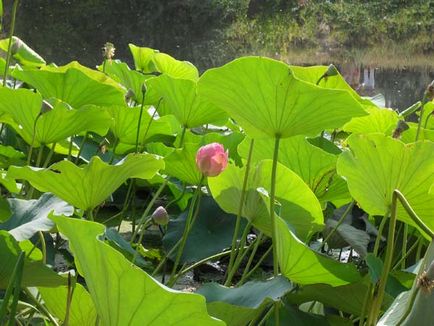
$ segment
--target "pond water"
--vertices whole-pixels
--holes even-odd
[[[218,31],[214,23],[206,24],[206,17],[199,20],[177,13],[176,18],[163,16],[166,9],[162,4],[153,2],[127,1],[78,0],[50,2],[41,0],[20,2],[17,18],[16,34],[45,58],[49,62],[54,62],[59,65],[74,60],[91,67],[101,63],[101,46],[108,41],[116,45],[116,58],[133,65],[128,48],[128,43],[152,47],[168,53],[177,58],[193,62],[201,70],[224,63],[234,58],[234,54],[225,54],[225,44],[219,44]],[[387,68],[375,66],[368,66],[361,63],[351,63],[351,58],[344,64],[334,62],[350,84],[363,95],[370,96],[381,94],[378,98],[388,107],[403,110],[421,98],[425,88],[434,77],[434,58],[431,67],[406,66],[405,68]],[[5,25],[7,25],[10,4],[5,2]],[[221,53],[212,53],[214,49],[220,49]],[[151,26],[146,20],[152,20]],[[149,12],[149,7],[155,11]]]

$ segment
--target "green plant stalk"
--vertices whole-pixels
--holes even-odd
[[[145,144],[146,138],[149,131],[152,123],[159,107],[163,98],[160,98],[158,104],[157,102],[157,106],[154,109],[154,111],[149,122],[147,126],[141,143],[141,147]],[[144,94],[143,97],[144,99]]]
[[[247,273],[245,277],[242,277],[239,283],[241,286],[244,282],[244,281],[248,279],[260,266],[265,259],[270,253],[272,250],[273,245],[271,245],[267,250],[261,257],[252,269]]]
[[[35,166],[38,167],[40,167],[42,159],[43,154],[44,146],[45,145],[41,144],[39,149],[37,158]],[[34,191],[34,187],[29,184],[30,187],[26,196],[27,199],[31,199],[33,195]]]
[[[72,156],[73,140],[74,136],[71,136],[68,149],[68,153],[67,160],[69,161],[73,161],[71,160]]]
[[[267,312],[257,325],[260,326],[265,325],[266,322],[270,317],[274,310],[275,312],[277,307],[275,302],[269,309]],[[279,325],[276,323],[279,322],[275,320],[275,325]]]
[[[145,220],[148,215],[149,217],[149,214],[155,202],[158,198],[161,193],[164,189],[167,184],[168,180],[165,180],[160,186],[156,192],[147,206],[141,218],[143,220]],[[138,241],[138,245],[136,249],[133,257],[132,262],[134,264],[136,259],[137,259],[139,252],[139,246],[142,242],[144,234],[147,228],[143,227],[141,228],[136,228],[136,232],[132,235],[131,239],[131,243],[132,243],[137,235],[137,230],[140,229],[139,237]]]
[[[80,159],[81,154],[86,141],[89,135],[89,132],[86,132],[80,145],[79,149],[75,162],[75,164],[79,164],[78,163]]]
[[[164,189],[168,182],[166,179],[160,186],[157,190],[157,191],[151,199],[147,206],[146,207],[140,219],[142,221],[146,221],[150,214],[150,211],[151,209],[158,197]],[[134,241],[140,230],[138,229],[140,228],[136,228],[133,233],[131,237],[130,243],[132,244]]]
[[[72,280],[71,273],[68,273],[68,285],[67,294],[66,307],[66,311],[63,324],[62,326],[68,326],[69,324],[70,313],[72,300],[73,295],[75,287],[72,284]]]
[[[9,304],[10,298],[12,296],[13,292],[14,286],[16,286],[16,280],[18,277],[20,267],[22,270],[24,259],[24,255],[25,255],[24,251],[21,251],[15,264],[13,271],[11,275],[12,276],[10,280],[4,296],[2,304],[0,308],[0,325],[1,323],[3,326],[3,321],[6,315]]]
[[[221,252],[205,258],[182,270],[177,274],[177,278],[203,264],[211,260],[217,259],[228,255],[230,254],[232,250],[226,250],[228,251]]]
[[[10,63],[12,54],[11,51],[12,43],[15,29],[15,25],[17,9],[19,1],[18,0],[14,0],[14,2],[12,10],[11,23],[11,27],[9,33],[9,39],[7,53],[6,58],[5,69],[3,79],[3,87],[6,87],[6,82]]]
[[[179,148],[182,148],[184,143],[185,133],[186,135],[187,126],[184,125],[182,129],[181,135],[180,139]]]
[[[424,127],[424,129],[426,129],[429,121],[431,117],[433,114],[431,114],[433,113],[429,114],[425,120]]]
[[[185,182],[183,182],[181,194],[177,197],[170,201],[166,206],[166,210],[170,207],[178,202],[182,199],[185,194],[187,186]]]
[[[279,270],[277,255],[276,237],[275,214],[275,200],[276,178],[277,171],[278,155],[280,139],[280,135],[276,135],[275,141],[273,158],[272,167],[271,181],[270,198],[270,216],[272,233],[273,253],[273,272],[274,276],[278,276]]]
[[[352,201],[342,215],[335,227],[334,227],[323,241],[320,248],[321,250],[325,245],[325,244],[336,231],[343,222],[347,216],[351,211],[355,203],[355,201]]]
[[[90,209],[86,211],[88,212],[87,213],[86,215],[89,221],[94,221],[93,210],[94,209]]]
[[[240,198],[239,206],[237,214],[236,221],[231,247],[232,249],[237,249],[237,240],[241,222],[242,214],[244,206],[246,191],[248,180],[251,160],[253,151],[254,143],[254,139],[251,139],[250,145],[246,165],[246,169],[244,175],[243,183]],[[227,270],[231,271],[235,258],[236,254],[236,250],[231,253]]]
[[[160,262],[152,273],[152,276],[155,276],[160,270],[164,265],[170,255],[172,255],[179,246],[181,242],[181,239],[179,239],[176,243],[169,251],[165,256]]]
[[[386,252],[384,264],[379,282],[378,283],[378,288],[374,296],[372,305],[368,319],[368,325],[375,325],[377,322],[378,316],[380,313],[381,307],[383,300],[388,277],[392,266],[393,253],[395,244],[395,231],[397,216],[397,195],[394,190],[392,197],[392,201],[390,218]]]
[[[425,103],[423,101],[420,109],[420,117],[418,123],[417,131],[416,134],[415,141],[418,141],[419,139],[420,132],[422,124],[422,119],[424,112]]]
[[[201,189],[201,185],[204,178],[203,176],[198,185],[191,203],[188,213],[187,217],[186,222],[181,240],[174,263],[172,271],[170,278],[168,282],[169,286],[172,286],[176,279],[175,277],[178,266],[183,253],[186,242],[193,223],[195,207],[197,202],[199,202],[202,190]]]
[[[48,156],[47,156],[45,161],[43,165],[42,164],[42,168],[46,168],[49,164],[53,156],[55,147],[56,145],[56,143],[53,143],[50,149]]]
[[[406,252],[396,263],[393,267],[392,270],[393,270],[397,269],[406,258],[418,247],[420,240],[420,238],[418,238],[413,244]]]
[[[369,283],[364,299],[361,311],[359,322],[359,326],[363,326],[367,310],[369,298],[371,297],[372,293],[373,287],[372,283]]]
[[[242,285],[248,273],[252,263],[260,244],[263,236],[263,235],[262,231],[257,237],[253,248],[243,272],[240,280],[237,284],[237,286]]]
[[[24,288],[23,291],[32,302],[34,306],[36,306],[40,312],[43,312],[44,314],[50,321],[54,326],[59,326],[58,322],[56,320],[50,313],[44,305],[39,302],[27,288]]]
[[[359,326],[361,326],[364,324],[364,320],[366,315],[366,312],[371,310],[367,308],[370,306],[371,302],[370,298],[372,297],[374,288],[372,283],[370,283],[367,290],[364,300],[362,308],[359,322]],[[379,246],[383,232],[384,227],[386,223],[387,218],[383,218],[380,223],[379,227],[378,232],[374,246],[373,253],[376,257],[377,256],[379,248]],[[388,211],[385,215],[387,216],[389,213]]]
[[[420,108],[421,104],[421,102],[419,101],[414,104],[400,113],[399,116],[405,118],[415,112]]]
[[[24,264],[24,260],[25,252],[21,251],[17,261],[18,268],[17,269],[15,277],[15,284],[13,297],[12,302],[10,309],[10,311],[9,326],[14,326],[15,324],[15,317],[20,294],[21,290],[21,284],[23,273]]]
[[[401,265],[401,269],[405,269],[407,253],[407,249],[408,231],[408,224],[404,223],[403,235],[402,244],[402,254]]]
[[[273,274],[275,277],[279,275],[279,270],[277,252],[276,236],[275,207],[275,198],[276,180],[278,157],[279,146],[280,140],[280,135],[277,134],[275,138],[274,152],[273,156],[272,169],[271,181],[270,200],[270,216],[272,232],[273,262]],[[274,303],[275,323],[276,326],[280,326],[279,302]]]
[[[421,240],[423,240],[422,236],[419,236],[419,243],[417,247],[416,257],[416,261],[419,261],[421,258],[423,245],[423,241]]]
[[[142,98],[140,110],[138,122],[136,138],[135,151],[136,155],[138,153],[139,149],[139,139],[141,123],[143,112],[144,107],[145,95],[143,91],[142,92]]]
[[[44,265],[47,263],[47,255],[46,244],[44,236],[42,231],[38,231],[38,233],[41,245],[42,257],[42,261]]]
[[[432,239],[434,238],[434,234],[428,226],[421,220],[413,209],[410,205],[405,197],[399,190],[395,190],[394,192],[406,211],[412,219],[418,226],[421,230],[422,230]]]
[[[245,253],[243,249],[241,249],[245,247],[246,239],[252,225],[252,221],[249,221],[244,229],[243,233],[240,239],[240,243],[238,247],[240,249],[237,255],[233,265],[232,268],[227,270],[228,275],[226,280],[224,284],[225,286],[229,286],[231,283],[233,278],[241,263],[243,258],[245,257]]]
[[[387,219],[388,218],[382,218],[378,231],[378,233],[374,246],[373,253],[376,257],[377,256],[381,239],[383,232]],[[389,212],[388,212],[384,215],[387,216],[389,215]]]

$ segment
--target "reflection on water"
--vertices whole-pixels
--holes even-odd
[[[349,84],[363,96],[367,96],[371,97],[380,94],[384,96],[384,106],[396,109],[401,111],[405,109],[422,98],[424,90],[427,86],[434,78],[434,71],[424,68],[390,69],[386,69],[358,64],[352,63],[348,64],[338,65],[342,74]]]
[[[62,64],[75,60],[91,67],[101,63],[101,48],[108,40],[116,45],[116,58],[133,65],[128,49],[128,43],[156,48],[168,53],[179,59],[191,61],[202,70],[225,63],[233,58],[215,35],[215,31],[220,31],[220,27],[214,26],[209,22],[208,11],[190,18],[186,5],[187,13],[176,15],[175,9],[155,0],[149,1],[64,0],[57,1],[35,0],[21,2],[18,12],[16,34],[43,56],[47,61]],[[434,63],[431,68],[411,67],[404,69],[389,69],[373,66],[366,66],[345,56],[346,63],[334,62],[350,85],[364,96],[384,95],[385,106],[402,110],[421,99],[424,89],[434,77]],[[12,2],[5,2],[5,15],[6,31]],[[210,50],[208,44],[214,44],[222,53]],[[317,64],[329,64],[329,62],[321,62]]]

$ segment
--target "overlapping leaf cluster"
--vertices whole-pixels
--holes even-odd
[[[383,260],[380,248],[386,241],[381,232],[389,216],[395,188],[401,192],[420,219],[430,230],[434,230],[431,214],[434,210],[431,187],[434,182],[434,152],[430,117],[434,104],[428,101],[420,118],[426,122],[419,141],[415,141],[416,124],[398,134],[395,128],[405,118],[392,110],[380,108],[351,89],[339,73],[323,66],[297,67],[263,57],[244,57],[201,74],[193,65],[152,49],[130,45],[135,65],[133,69],[121,61],[108,58],[95,70],[73,62],[64,66],[48,65],[33,51],[23,46],[9,77],[15,87],[0,87],[0,144],[2,198],[0,202],[0,289],[6,289],[14,279],[13,271],[21,252],[25,252],[22,287],[37,287],[42,301],[26,290],[26,295],[34,300],[32,308],[52,322],[65,321],[72,325],[168,325],[215,324],[244,325],[269,319],[270,308],[280,304],[281,324],[299,320],[343,324],[364,318],[377,281],[373,275],[380,273],[370,256]],[[174,259],[173,247],[185,227],[189,201],[194,190],[203,180],[194,162],[199,146],[218,141],[229,150],[230,163],[221,175],[204,181],[205,189],[197,188],[205,198],[198,202],[196,220],[182,258],[183,271],[194,270],[208,261],[219,261],[223,267],[230,248],[238,213],[245,231],[235,235],[251,252],[251,261],[240,260],[239,278],[232,288],[213,283],[205,285],[195,293],[186,293],[166,287],[157,266]],[[426,243],[426,234],[403,207],[398,206],[398,218],[401,222],[403,245],[396,253],[397,266],[390,277],[382,310],[386,310],[394,298],[407,289],[416,276],[403,270],[419,259]],[[143,246],[136,237],[158,201],[165,205],[172,217],[159,252]],[[70,266],[85,280],[76,284],[53,268],[49,250],[56,254],[69,252]],[[255,274],[249,268],[270,246],[271,236],[281,275],[268,279],[270,268],[260,259]],[[123,226],[132,221],[133,237],[128,242],[115,231],[106,232],[106,225]],[[357,251],[356,262],[340,261],[331,249],[351,248]],[[419,247],[419,256],[408,256],[410,244]],[[273,180],[273,158],[278,158],[275,184]],[[340,314],[326,312],[325,307],[335,308]],[[275,202],[270,204],[270,192],[275,192]],[[114,212],[110,218],[103,212]]]

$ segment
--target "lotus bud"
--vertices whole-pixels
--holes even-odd
[[[151,217],[156,224],[163,226],[167,225],[169,221],[169,216],[165,208],[161,206],[160,206],[156,208]]]
[[[115,54],[115,48],[113,44],[109,42],[106,42],[102,49],[102,54],[104,59],[111,61]]]
[[[212,143],[201,147],[198,151],[196,157],[196,164],[201,173],[205,176],[209,177],[213,177],[218,175],[226,168],[228,161],[228,153],[221,144],[217,143]]]
[[[147,88],[146,83],[143,83],[142,86],[142,93],[145,94],[147,90]]]

